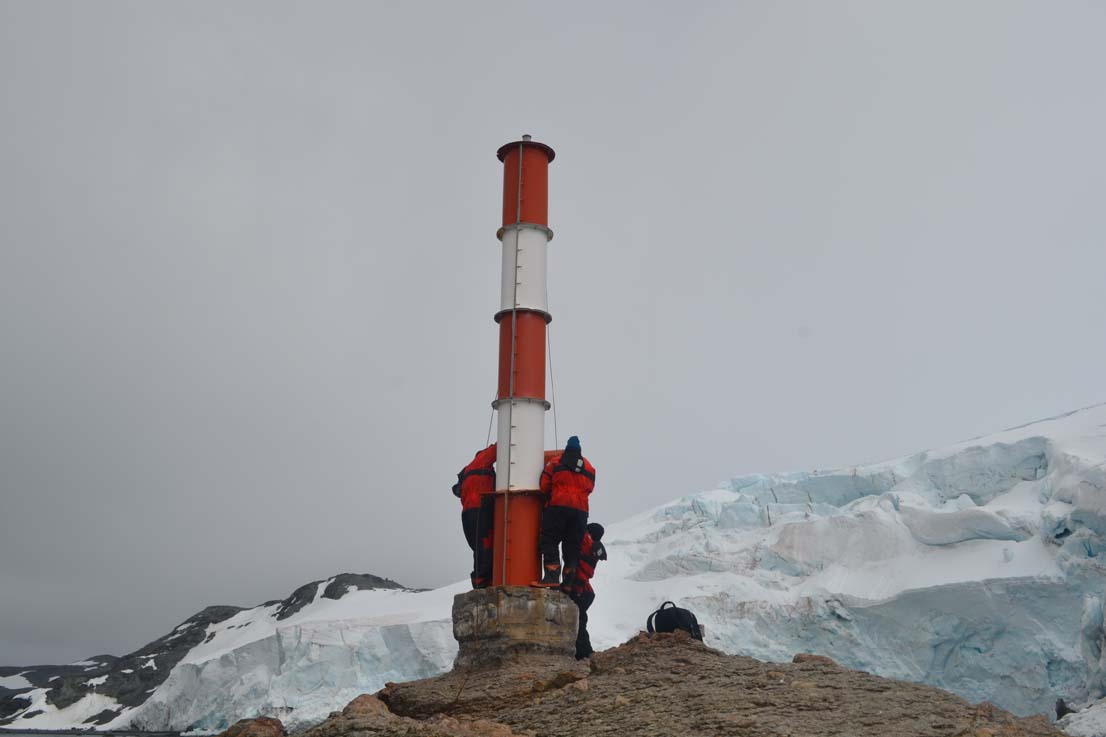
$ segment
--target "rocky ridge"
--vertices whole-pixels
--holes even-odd
[[[1043,717],[1018,718],[986,702],[976,706],[934,687],[886,679],[841,667],[826,657],[798,654],[792,663],[767,663],[714,650],[682,634],[642,635],[579,664],[520,659],[493,669],[460,668],[432,679],[389,685],[375,695],[360,696],[303,737],[469,737],[477,734],[498,737],[555,737],[617,735],[656,736],[683,735],[765,737],[832,735],[895,737],[1051,737],[1062,735]]]

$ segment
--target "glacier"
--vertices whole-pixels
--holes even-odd
[[[381,689],[386,682],[412,680],[432,676],[451,668],[456,649],[450,616],[453,596],[467,589],[467,582],[432,591],[386,590],[352,590],[336,601],[318,597],[289,619],[278,620],[279,603],[242,612],[211,627],[207,640],[188,653],[159,688],[138,709],[122,714],[107,726],[146,730],[189,729],[201,731],[220,731],[244,715],[278,717],[292,730],[318,722],[360,694]]]
[[[1106,404],[883,463],[833,470],[743,476],[607,526],[608,561],[598,568],[590,630],[596,648],[615,646],[641,630],[649,612],[668,599],[693,610],[705,627],[707,643],[724,651],[769,660],[788,660],[798,651],[826,655],[848,667],[945,688],[973,702],[987,700],[1020,715],[1052,714],[1057,698],[1089,711],[1061,720],[1075,734],[1086,734],[1106,696],[1106,573],[1100,553],[1106,550]],[[449,620],[452,597],[468,588],[466,581],[431,591],[355,588],[333,593],[335,578],[299,591],[295,612],[274,601],[205,625],[204,639],[176,662],[166,679],[138,706],[116,707],[96,728],[215,731],[247,716],[276,715],[293,729],[316,723],[360,693],[378,690],[387,682],[426,677],[450,668],[456,649]],[[84,697],[60,710],[50,705],[42,687],[26,691],[29,706],[9,720],[25,728],[78,726],[110,701],[93,686]]]

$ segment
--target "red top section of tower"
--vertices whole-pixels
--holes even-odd
[[[555,151],[549,146],[543,143],[531,140],[529,136],[525,136],[522,140],[511,142],[500,147],[497,151],[497,156],[500,161],[505,161],[509,149],[513,148],[517,149],[520,145],[524,147],[533,147],[541,150],[545,152],[547,156],[547,163],[553,161],[555,157]]]
[[[504,164],[504,174],[503,227],[517,223],[528,223],[548,226],[548,166],[555,156],[554,150],[545,144],[525,139],[504,145],[497,152],[497,156]]]

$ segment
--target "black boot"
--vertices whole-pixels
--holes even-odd
[[[572,589],[575,582],[575,568],[570,566],[566,566],[563,571],[563,578],[559,588],[564,593],[571,597],[572,593]]]
[[[533,582],[531,586],[545,588],[555,588],[559,586],[560,580],[561,568],[559,564],[548,564],[544,566],[544,574],[542,580]]]

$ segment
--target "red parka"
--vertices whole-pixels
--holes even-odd
[[[460,497],[463,511],[480,507],[483,496],[494,492],[496,478],[493,466],[496,460],[497,450],[497,445],[493,443],[485,449],[478,452],[473,459],[458,475],[458,483],[460,487]]]
[[[587,512],[589,511],[589,495],[593,492],[595,481],[595,469],[585,457],[579,456],[579,462],[571,468],[562,462],[563,454],[558,454],[548,462],[541,476],[540,489],[548,498],[548,505],[567,507]]]
[[[590,580],[595,576],[595,568],[599,560],[605,558],[605,553],[600,559],[596,549],[602,550],[601,546],[597,546],[589,532],[585,533],[582,544],[573,586],[573,595],[578,596],[585,593],[594,593]]]

